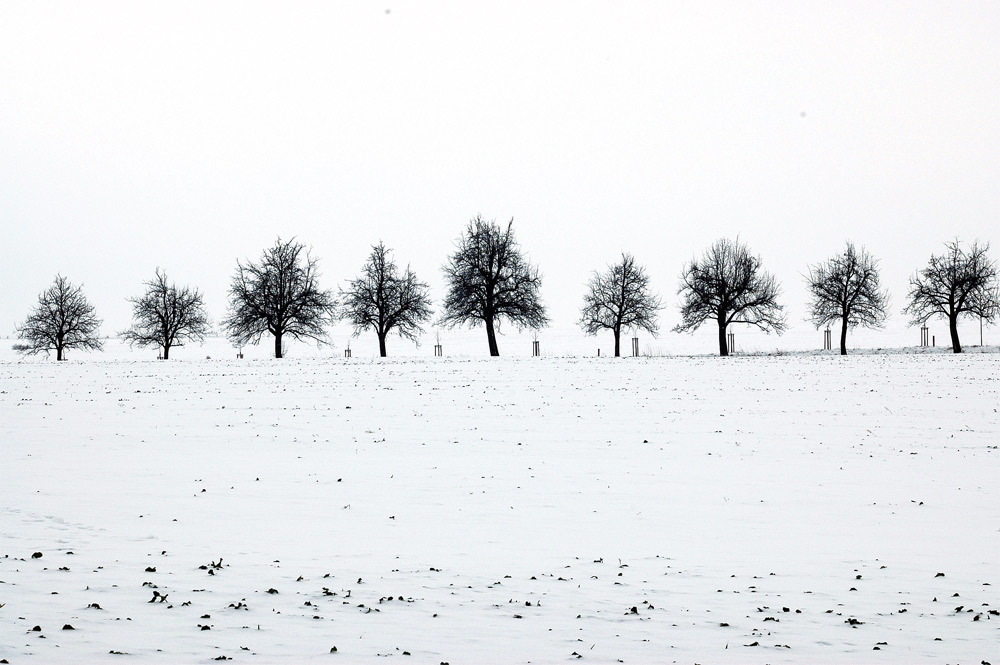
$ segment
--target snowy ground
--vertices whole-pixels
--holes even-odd
[[[284,361],[195,356],[159,363],[142,357],[74,354],[68,363],[0,361],[0,660],[20,662],[303,662],[556,662],[807,663],[1000,663],[1000,413],[1000,354],[645,358],[357,359],[293,357]]]

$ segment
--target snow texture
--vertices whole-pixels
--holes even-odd
[[[998,445],[1000,354],[642,358],[354,359],[311,357],[239,359],[227,358],[171,360],[74,354],[69,361],[0,361],[0,659],[18,662],[297,662],[515,662],[886,663],[1000,663],[1000,453]]]

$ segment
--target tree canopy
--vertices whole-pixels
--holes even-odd
[[[341,293],[340,316],[354,326],[355,336],[367,329],[373,329],[378,337],[381,357],[386,357],[386,337],[394,329],[400,336],[416,342],[422,330],[421,324],[430,318],[431,314],[428,284],[419,281],[408,265],[402,274],[390,255],[390,251],[381,242],[374,246],[359,276],[350,282]]]
[[[549,324],[545,309],[540,300],[541,277],[537,267],[527,262],[513,233],[513,219],[503,229],[494,221],[487,221],[477,215],[469,223],[456,244],[456,249],[443,268],[448,290],[443,305],[443,311],[440,322],[447,326],[485,324],[491,356],[499,356],[495,331],[505,319],[520,329],[528,328],[537,329]]]
[[[303,244],[278,238],[273,246],[264,250],[258,262],[239,262],[229,290],[229,313],[222,323],[231,342],[237,346],[258,343],[264,334],[273,334],[275,358],[281,358],[284,353],[282,342],[285,334],[297,339],[311,339],[321,343],[327,341],[326,329],[335,319],[336,301],[331,292],[318,288],[318,260],[310,255]]]
[[[658,333],[657,314],[662,305],[660,298],[650,290],[648,277],[643,267],[637,264],[631,254],[623,253],[620,261],[612,265],[603,273],[595,271],[590,279],[581,314],[580,325],[586,333],[593,335],[602,330],[612,330],[614,337],[614,356],[620,356],[620,335],[623,330],[634,329],[644,329],[654,336]]]
[[[197,290],[186,286],[180,287],[168,282],[166,274],[157,267],[154,278],[145,283],[146,290],[143,295],[128,299],[133,306],[133,326],[120,334],[124,341],[141,347],[160,346],[163,360],[169,359],[170,348],[180,346],[189,341],[201,342],[210,331],[210,321],[205,311],[202,294]]]
[[[744,243],[724,238],[713,243],[700,258],[692,259],[685,267],[681,276],[681,285],[678,291],[683,300],[681,308],[682,322],[673,329],[678,332],[694,331],[708,320],[715,320],[718,325],[720,355],[727,356],[730,352],[726,335],[727,327],[733,323],[743,323],[755,326],[765,331],[784,332],[786,325],[783,308],[778,302],[780,290],[775,278],[763,268],[760,258],[750,254]]]
[[[960,316],[978,316],[988,322],[994,321],[1000,309],[996,265],[988,256],[989,244],[973,243],[966,252],[957,239],[946,244],[946,252],[941,255],[932,255],[927,266],[910,279],[910,290],[908,294],[908,304],[902,313],[909,314],[914,325],[922,324],[935,315],[948,319],[954,353],[962,353],[957,324]]]
[[[57,275],[53,284],[39,295],[37,306],[22,324],[18,325],[15,332],[20,339],[26,340],[27,344],[18,346],[18,351],[30,355],[45,352],[56,351],[58,361],[65,360],[65,350],[70,349],[99,350],[103,349],[103,342],[97,334],[102,321],[96,317],[94,308],[83,294],[82,286],[75,286],[61,275]]]
[[[878,262],[862,248],[858,251],[852,243],[848,242],[844,251],[822,263],[810,267],[807,277],[807,285],[811,296],[810,305],[810,319],[818,328],[839,320],[841,324],[840,351],[842,355],[847,355],[846,338],[848,329],[860,325],[873,328],[882,326],[886,318],[889,298],[888,293],[880,288]]]

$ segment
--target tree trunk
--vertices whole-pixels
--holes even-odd
[[[957,315],[951,315],[949,318],[949,326],[954,354],[955,353],[962,353],[962,348],[959,339],[957,327]]]
[[[614,337],[614,357],[620,357],[620,329],[613,329]]]
[[[283,357],[282,352],[282,333],[279,332],[274,335],[275,339],[275,343],[274,347],[275,353],[275,358],[281,359]]]
[[[847,355],[846,341],[848,328],[848,322],[845,316],[842,320],[841,336],[840,343],[840,355]]]
[[[727,331],[727,327],[725,323],[720,320],[719,323],[719,340],[720,356],[729,356],[729,352],[726,333]]]
[[[492,318],[486,318],[485,321],[488,338],[489,347],[491,356],[500,356],[496,339],[496,335],[494,327],[494,323]]]
[[[164,345],[163,348],[162,359],[164,360],[168,360],[169,358],[170,345]]]
[[[379,333],[378,336],[379,341],[379,345],[380,357],[387,357],[386,346],[386,333]]]
[[[56,349],[57,353],[57,361],[61,361],[64,360],[63,353],[63,348],[61,345],[57,345]]]

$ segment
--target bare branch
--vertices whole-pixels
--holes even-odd
[[[841,353],[846,355],[846,330],[860,325],[871,328],[881,327],[886,317],[889,300],[888,292],[880,289],[878,262],[862,248],[858,250],[849,241],[844,252],[810,268],[806,280],[811,296],[809,318],[818,328],[841,320]]]
[[[942,256],[932,255],[927,267],[911,278],[907,305],[902,313],[910,315],[912,325],[924,324],[931,317],[940,316],[948,320],[954,350],[957,354],[962,351],[957,329],[957,321],[960,316],[978,316],[987,322],[993,322],[1000,311],[1000,288],[998,284],[996,264],[988,257],[989,243],[981,245],[976,241],[966,252],[957,239],[946,244],[946,251]]]
[[[103,344],[97,334],[102,320],[97,319],[94,308],[87,300],[82,291],[82,286],[74,286],[63,276],[57,275],[52,286],[40,294],[36,308],[15,330],[16,336],[29,342],[18,350],[29,355],[56,350],[57,360],[64,360],[65,349],[76,348],[90,350],[102,350]]]
[[[202,341],[210,331],[210,323],[204,308],[203,298],[199,291],[186,286],[181,288],[168,283],[166,274],[157,268],[154,278],[145,283],[147,288],[144,295],[127,300],[133,305],[133,326],[119,335],[132,346],[159,346],[162,351],[162,358],[166,360],[172,347],[179,346],[188,341]]]
[[[303,244],[291,241],[283,242],[278,238],[274,245],[263,252],[259,263],[248,262],[244,264],[239,262],[230,289],[229,313],[222,323],[232,343],[237,346],[258,343],[265,332],[275,336],[275,357],[282,358],[282,337],[287,334],[297,339],[312,339],[323,344],[327,339],[325,327],[334,321],[336,302],[332,294],[318,287],[318,260],[310,256]]]
[[[486,221],[479,216],[470,221],[443,269],[449,288],[444,304],[440,323],[447,326],[474,325],[485,322],[491,355],[499,355],[494,330],[504,318],[520,329],[545,327],[549,321],[539,297],[541,278],[538,269],[525,259],[512,231],[512,219],[504,230],[493,221]]]
[[[663,307],[660,298],[649,290],[649,281],[644,268],[637,265],[632,254],[623,253],[621,261],[609,267],[605,273],[594,272],[589,282],[581,314],[580,324],[586,333],[593,335],[604,329],[613,331],[615,342],[615,356],[620,356],[620,335],[623,329],[644,329],[655,337],[658,333],[657,312]]]
[[[760,259],[749,254],[747,247],[738,240],[720,239],[707,249],[701,259],[693,259],[684,269],[681,276],[681,286],[677,292],[684,298],[681,308],[682,322],[673,329],[678,332],[692,332],[709,320],[716,320],[719,327],[720,355],[729,355],[725,332],[730,323],[744,323],[781,334],[786,328],[783,308],[778,302],[780,290],[775,278],[762,267]]]
[[[402,276],[389,255],[390,251],[381,242],[374,246],[360,276],[349,283],[347,289],[341,291],[340,315],[354,326],[354,334],[358,336],[363,330],[373,329],[378,336],[381,356],[386,357],[385,338],[394,328],[400,336],[416,342],[423,330],[421,324],[430,318],[431,314],[428,284],[418,281],[415,274],[408,265]]]

